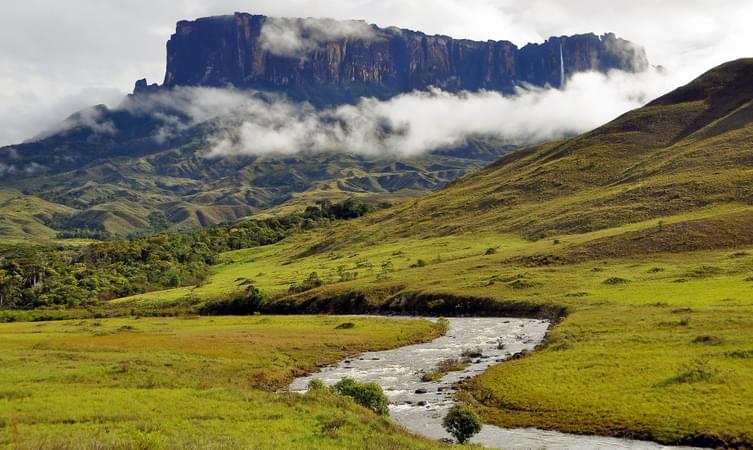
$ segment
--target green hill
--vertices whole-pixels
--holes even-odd
[[[753,198],[751,162],[753,126],[753,60],[739,60],[716,68],[692,83],[593,131],[569,140],[531,147],[503,157],[481,172],[458,181],[447,189],[403,206],[389,213],[385,220],[374,220],[378,227],[395,232],[409,224],[423,234],[445,233],[453,230],[509,232],[535,239],[557,234],[582,233],[692,211],[711,206],[736,203],[749,204]]]
[[[73,209],[65,206],[48,202],[36,196],[26,195],[14,189],[0,187],[0,229],[1,243],[6,244],[14,244],[24,242],[31,242],[41,239],[53,239],[56,233],[49,225],[57,214],[71,214]]]

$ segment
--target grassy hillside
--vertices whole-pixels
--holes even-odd
[[[134,449],[180,448],[375,448],[436,448],[438,444],[409,435],[386,420],[345,399],[323,392],[309,395],[277,394],[273,391],[286,387],[293,377],[356,352],[388,348],[435,337],[439,327],[426,321],[346,318],[356,326],[347,330],[335,329],[346,319],[333,317],[179,318],[177,319],[125,319],[6,324],[0,326],[0,445],[4,448],[105,448]]]
[[[150,228],[150,214],[158,212],[164,215],[172,230],[203,227],[232,222],[254,214],[298,211],[319,200],[336,201],[358,196],[374,203],[411,198],[433,191],[465,174],[479,169],[497,157],[510,151],[512,147],[494,139],[473,139],[461,147],[413,157],[355,155],[339,152],[286,155],[206,157],[212,147],[210,126],[206,124],[186,128],[176,137],[162,141],[157,138],[159,120],[128,112],[103,110],[101,120],[109,121],[120,130],[112,136],[101,136],[84,127],[66,131],[35,142],[0,149],[0,163],[14,169],[6,174],[0,174],[0,189],[13,189],[29,196],[28,202],[43,199],[58,209],[54,222],[35,221],[28,231],[37,232],[38,238],[49,238],[49,233],[35,229],[46,223],[58,230],[100,230],[123,236]],[[0,228],[0,238],[13,237],[13,231]],[[7,209],[0,203],[0,215]]]
[[[517,151],[440,191],[348,223],[296,236],[272,246],[227,253],[206,284],[117,300],[109,306],[113,310],[191,308],[226,296],[250,282],[273,295],[267,311],[368,311],[542,315],[559,319],[543,349],[525,358],[497,366],[467,385],[463,396],[474,404],[487,420],[504,426],[533,426],[577,432],[642,437],[668,443],[690,443],[722,446],[753,445],[750,425],[753,414],[753,302],[753,212],[751,182],[753,171],[753,60],[740,60],[720,66],[687,86],[577,138]],[[305,280],[313,271],[325,285],[303,292],[290,292],[290,287]]]
[[[73,212],[71,208],[61,205],[48,202],[38,197],[26,195],[15,189],[0,187],[0,235],[2,244],[12,244],[54,239],[57,232],[45,224],[50,223],[56,214],[69,214]]]
[[[399,208],[373,218],[373,226],[362,230],[363,236],[378,233],[422,235],[436,235],[484,230],[515,233],[533,240],[552,235],[580,233],[697,210],[706,206],[753,202],[751,148],[753,144],[753,90],[749,81],[753,73],[753,60],[739,60],[719,67],[689,85],[655,101],[645,107],[628,113],[603,127],[569,140],[536,146],[509,154],[482,171],[455,182],[450,188],[403,205]]]

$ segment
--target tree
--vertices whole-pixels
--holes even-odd
[[[351,377],[345,377],[333,386],[336,393],[350,397],[357,403],[371,410],[380,415],[386,416],[389,412],[388,407],[388,400],[381,387],[375,383],[359,383]]]
[[[461,444],[466,443],[471,437],[479,432],[482,427],[482,423],[478,415],[468,406],[464,404],[455,404],[448,412],[443,421],[444,428]]]
[[[154,211],[149,214],[147,220],[148,218],[149,225],[152,231],[159,232],[165,231],[169,228],[170,224],[168,219],[165,214],[161,211]]]

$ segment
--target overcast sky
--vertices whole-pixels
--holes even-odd
[[[3,0],[0,6],[0,145],[17,143],[52,125],[78,109],[102,102],[115,107],[137,79],[146,77],[152,82],[161,82],[164,75],[165,44],[178,20],[240,11],[278,16],[330,17],[340,19],[363,19],[382,26],[394,25],[462,38],[509,40],[519,45],[542,41],[548,36],[588,32],[614,32],[645,47],[652,64],[666,66],[677,84],[685,82],[716,64],[739,57],[753,56],[751,22],[753,2],[746,0],[633,0],[629,2],[607,2],[600,0],[256,0]]]

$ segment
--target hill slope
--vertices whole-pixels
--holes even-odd
[[[738,203],[750,204],[753,199],[753,86],[753,59],[745,59],[727,63],[705,74],[688,85],[593,131],[565,141],[543,144],[511,153],[479,172],[459,180],[445,189],[373,218],[374,228],[400,233],[409,223],[413,233],[431,235],[482,230],[517,234],[534,239],[557,234],[583,233],[666,216],[689,212],[711,206]]]

